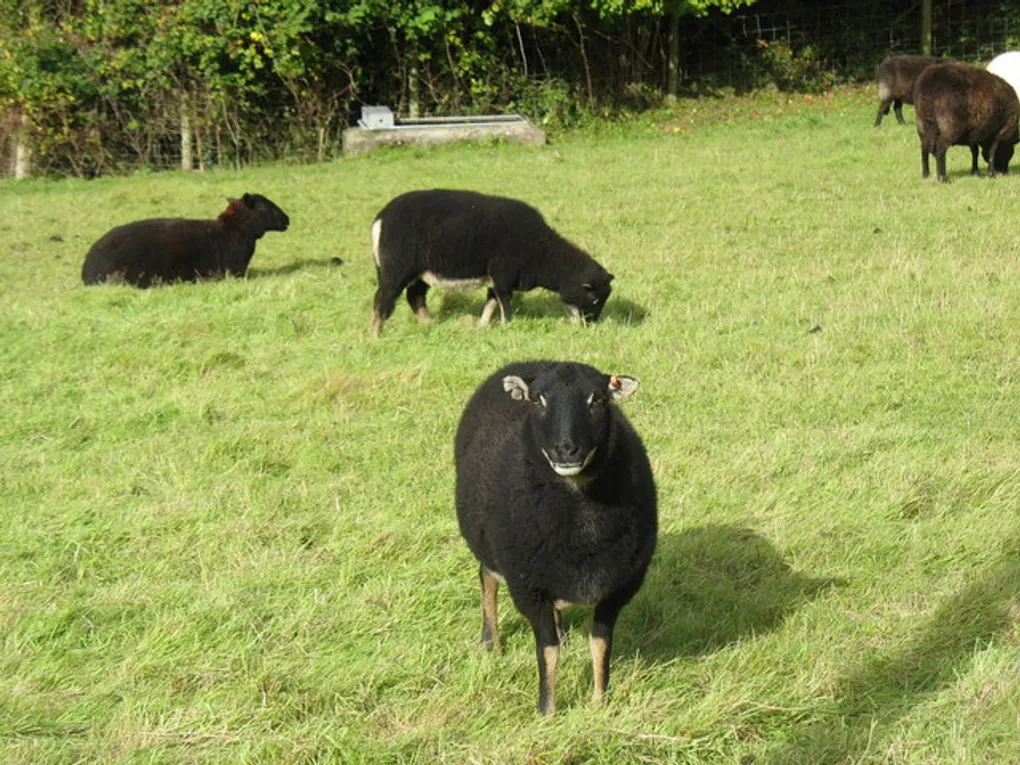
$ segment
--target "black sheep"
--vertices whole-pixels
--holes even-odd
[[[529,620],[535,635],[539,677],[539,713],[552,713],[555,708],[555,675],[561,630],[560,609],[570,605],[595,605],[590,642],[594,674],[594,700],[599,701],[608,687],[613,628],[619,613],[640,588],[655,547],[657,528],[656,491],[649,461],[640,439],[613,402],[633,394],[639,382],[630,377],[603,374],[589,365],[568,362],[534,361],[510,364],[487,379],[470,399],[462,416],[455,439],[457,515],[461,532],[480,564],[483,618],[482,641],[488,649],[498,646],[496,596],[499,582],[506,583],[515,607]]]
[[[408,192],[391,200],[378,214],[371,229],[378,284],[374,300],[373,333],[378,335],[404,289],[412,310],[420,321],[430,321],[425,296],[431,285],[462,288],[488,286],[488,298],[479,323],[487,325],[498,306],[503,322],[510,320],[512,291],[527,291],[539,286],[555,292],[584,320],[597,320],[611,291],[612,276],[589,255],[556,233],[537,210],[520,201],[468,191],[438,189]]]
[[[240,200],[231,199],[227,208],[214,220],[166,219],[149,219],[134,222],[114,228],[93,244],[86,256],[82,271],[82,279],[87,286],[108,281],[122,281],[144,288],[154,284],[222,277],[228,273],[238,277],[244,277],[258,241],[267,231],[286,231],[290,218],[268,198],[257,194],[245,194]]]
[[[884,116],[888,115],[890,107],[893,102],[897,121],[902,125],[906,124],[902,114],[902,103],[913,104],[913,90],[918,77],[929,65],[949,60],[928,56],[906,55],[889,56],[881,62],[878,68],[878,92],[880,103],[874,126],[879,127]]]
[[[1018,139],[1018,121],[1020,117],[1020,101],[1012,88],[1005,80],[980,68],[956,63],[933,65],[925,70],[916,82],[914,98],[916,128],[921,141],[922,177],[929,177],[929,153],[936,156],[938,181],[949,182],[946,167],[946,152],[951,145],[968,145],[972,154],[971,174],[978,174],[978,146],[989,165],[988,177],[993,177],[997,172],[1006,173]]]

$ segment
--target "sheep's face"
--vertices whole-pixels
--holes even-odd
[[[289,218],[287,214],[268,198],[258,194],[245,194],[242,200],[245,205],[254,212],[260,221],[264,231],[286,231],[289,225]]]
[[[570,306],[575,313],[586,321],[597,321],[612,290],[611,283],[614,276],[599,267],[583,275],[575,282],[563,286],[559,292],[561,299]]]
[[[503,378],[503,387],[511,397],[532,407],[529,414],[531,436],[550,467],[557,475],[568,478],[578,476],[591,465],[599,449],[606,441],[609,431],[612,400],[625,398],[637,390],[639,383],[635,378],[616,375],[605,375],[590,366],[575,364],[553,365],[531,381],[512,375]]]

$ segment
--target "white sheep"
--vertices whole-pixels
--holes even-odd
[[[997,56],[987,65],[986,70],[1000,77],[1008,82],[1020,98],[1020,51],[1010,51]]]

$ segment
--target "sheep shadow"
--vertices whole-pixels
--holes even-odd
[[[751,529],[735,526],[711,524],[677,533],[660,534],[656,554],[642,590],[622,614],[619,646],[622,652],[634,651],[654,661],[709,653],[753,635],[759,635],[779,627],[788,615],[829,588],[846,582],[833,577],[811,577],[798,572],[785,562],[768,539]]]
[[[900,722],[915,706],[930,700],[933,694],[960,681],[977,653],[985,649],[1001,634],[1010,630],[1016,622],[1016,605],[1020,596],[1020,537],[1015,537],[1003,544],[997,563],[975,581],[944,599],[924,625],[903,648],[886,656],[862,661],[838,681],[835,702],[825,701],[821,722],[799,728],[786,744],[760,761],[772,765],[834,765],[862,760],[868,751],[880,750],[888,737],[895,735]]]
[[[337,258],[329,258],[327,259],[301,259],[285,265],[271,268],[250,267],[246,274],[247,278],[260,278],[280,276],[289,274],[304,270],[321,268],[326,269],[340,267],[344,262],[336,263]]]
[[[434,290],[429,293],[429,304],[434,316],[442,320],[458,320],[465,315],[477,320],[486,301],[484,292],[460,292],[453,290]],[[527,293],[515,293],[513,299],[513,316],[536,318],[566,318],[571,316],[570,308],[556,295],[540,289]],[[647,309],[631,300],[611,295],[600,318],[600,322],[631,325],[643,322],[648,314]]]

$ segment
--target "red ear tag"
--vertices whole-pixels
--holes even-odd
[[[609,380],[609,387],[614,390],[619,390],[622,386],[621,382],[618,376],[612,375]]]

